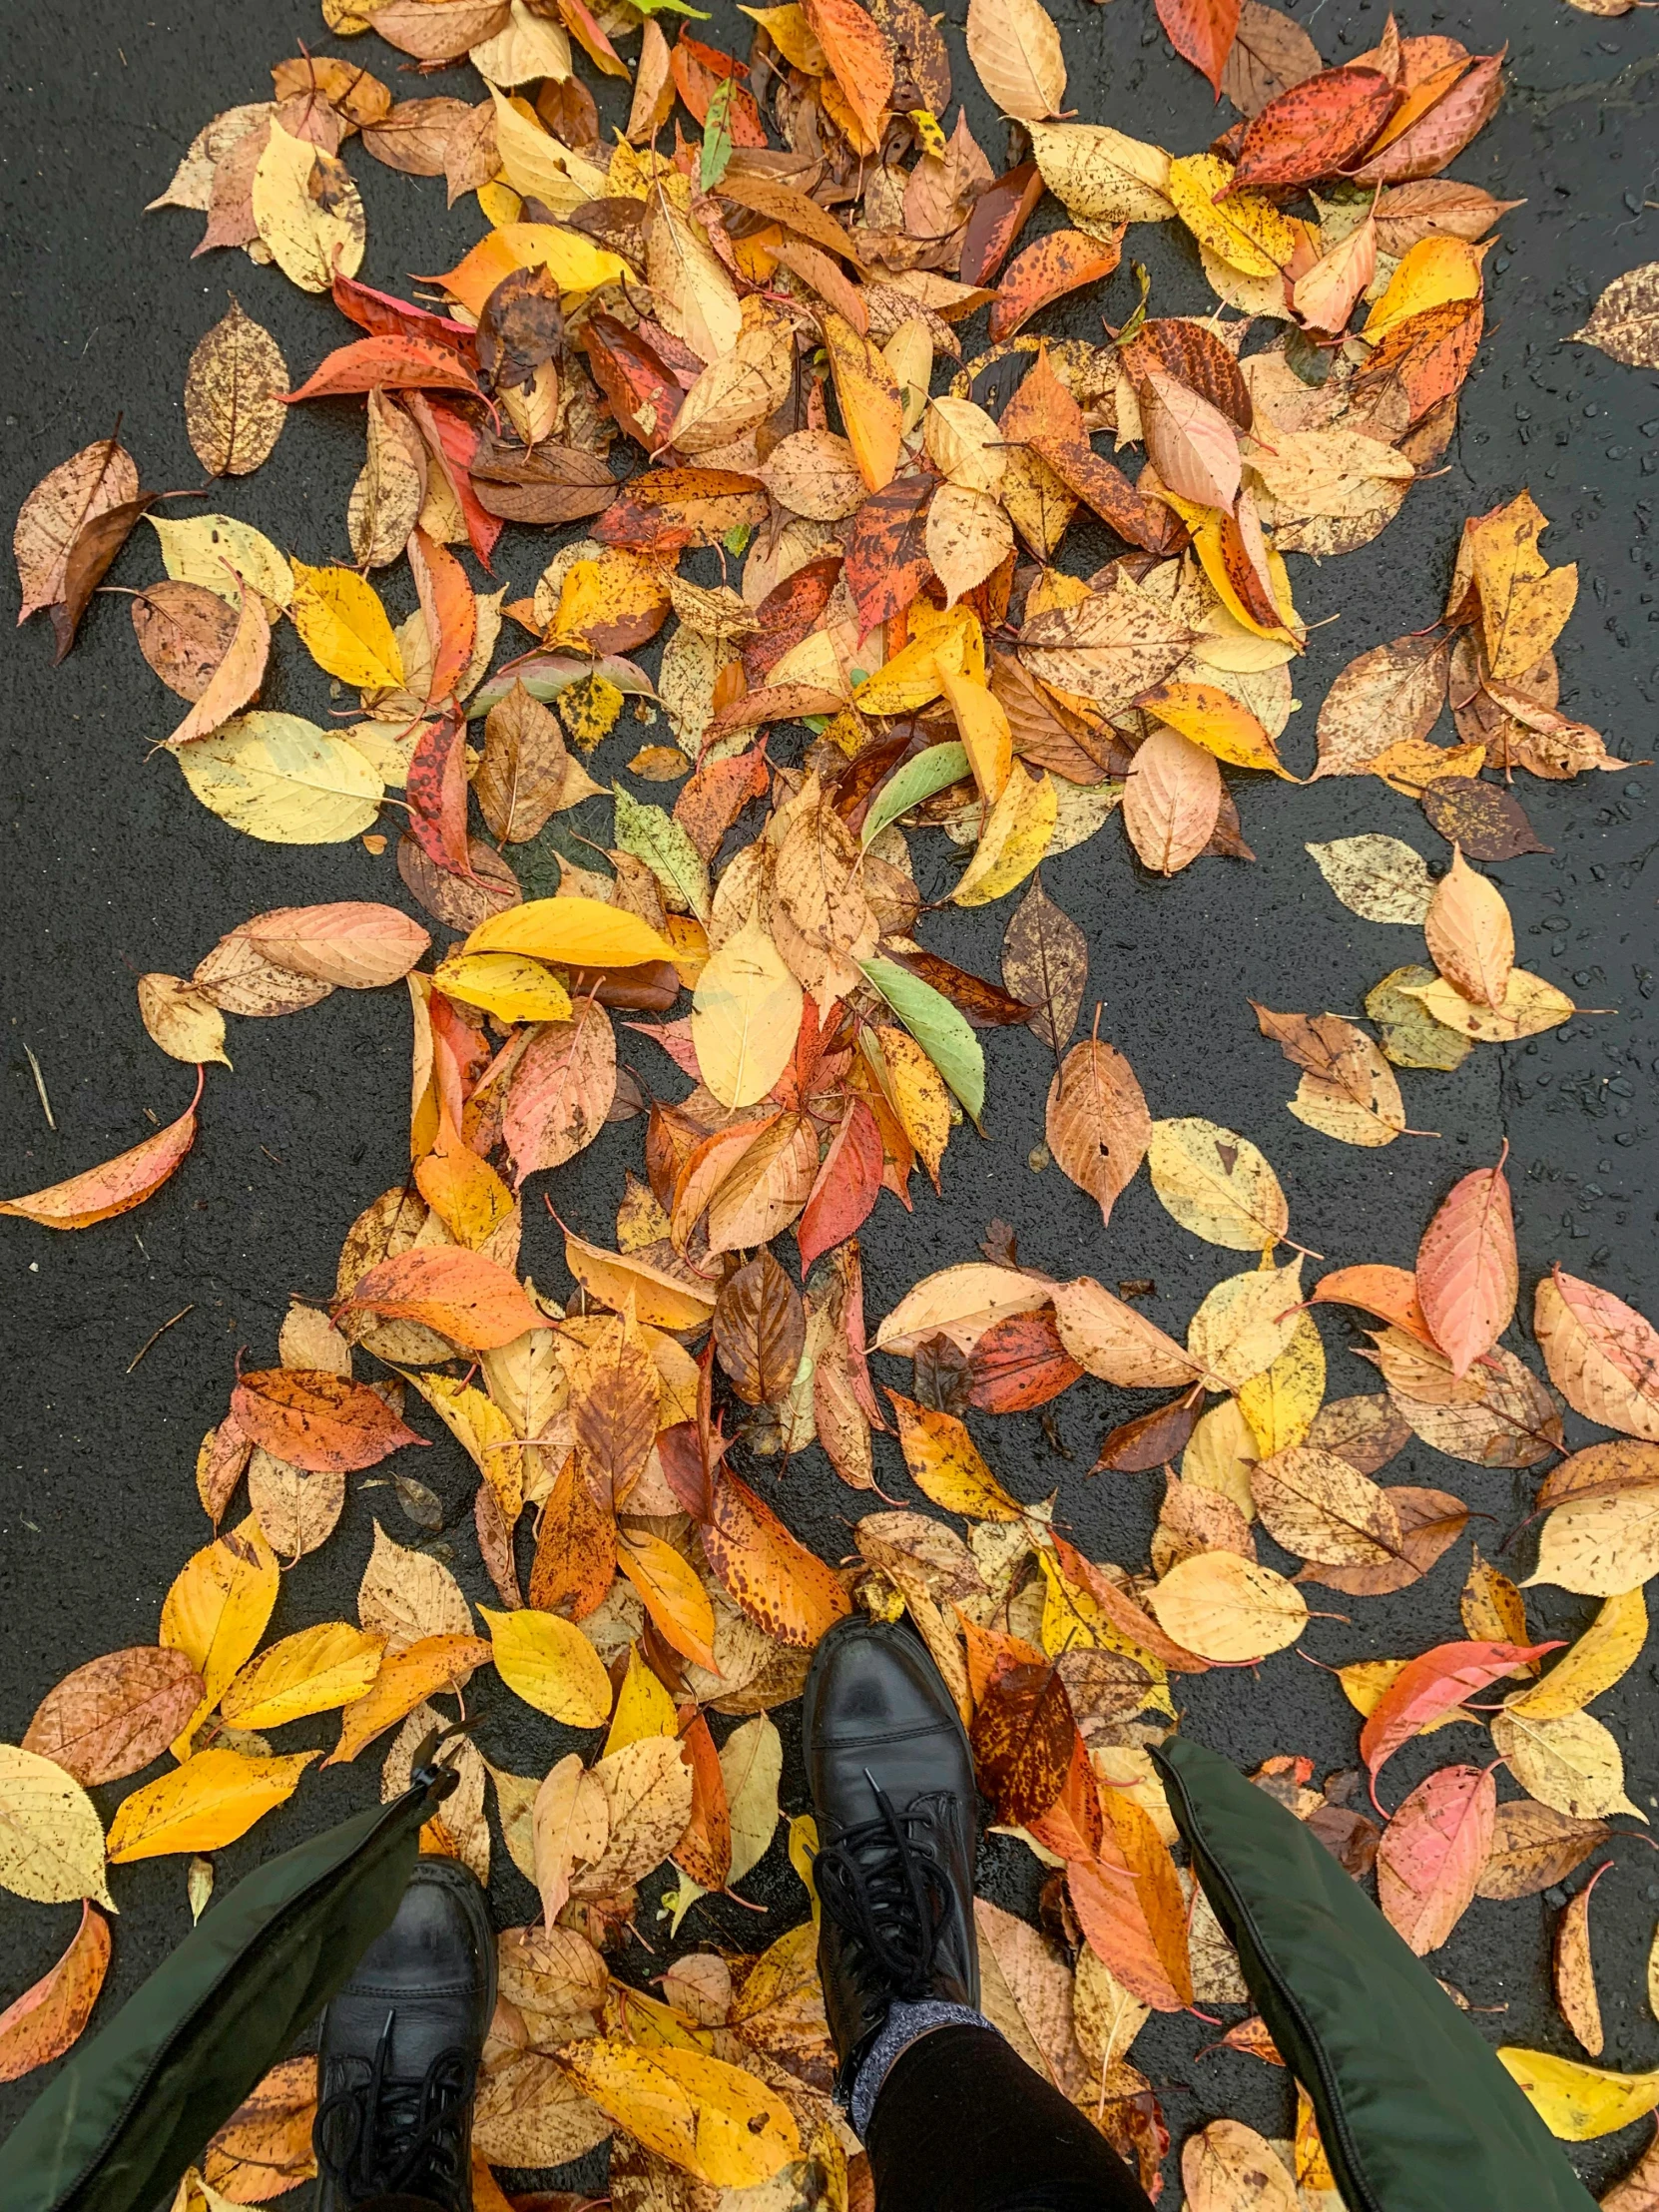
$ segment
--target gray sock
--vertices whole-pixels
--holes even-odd
[[[910,2045],[936,2028],[952,2025],[991,2027],[991,2023],[979,2012],[963,2005],[930,1998],[913,2002],[894,1999],[879,2034],[859,2064],[852,2086],[849,2115],[854,2133],[863,2140],[879,2089],[894,2062]]]

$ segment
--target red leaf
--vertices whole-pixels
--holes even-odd
[[[1518,1266],[1509,1191],[1501,1160],[1492,1170],[1476,1170],[1458,1180],[1429,1225],[1418,1249],[1416,1272],[1417,1299],[1436,1344],[1451,1362],[1454,1377],[1462,1377],[1477,1358],[1492,1348],[1513,1315],[1518,1288]]]
[[[1052,1308],[1030,1314],[1010,1316],[992,1325],[977,1340],[968,1358],[969,1401],[978,1408],[997,1413],[1027,1409],[1047,1402],[1067,1389],[1084,1372],[1062,1346]]]
[[[466,821],[467,790],[465,748],[462,738],[464,723],[458,710],[424,727],[413,751],[406,779],[410,831],[424,852],[446,873],[467,878],[472,876]]]
[[[287,403],[319,397],[366,392],[376,388],[447,388],[476,394],[475,379],[453,349],[416,334],[399,332],[372,335],[333,350],[301,386],[282,395]]]
[[[413,334],[449,351],[470,368],[475,360],[475,338],[473,330],[443,316],[343,276],[335,276],[331,291],[333,301],[343,314],[373,335]]]
[[[855,1233],[869,1214],[880,1191],[883,1155],[879,1131],[865,1101],[854,1097],[831,1140],[796,1230],[804,1279],[821,1255]]]
[[[613,316],[600,312],[587,317],[580,337],[596,380],[622,425],[650,453],[668,443],[685,388],[639,331],[630,330]]]
[[[964,232],[958,276],[962,282],[979,287],[991,282],[1042,197],[1044,186],[1035,163],[1025,162],[995,181],[975,201]]]
[[[1438,1719],[1497,1680],[1562,1645],[1563,1638],[1528,1647],[1501,1642],[1456,1642],[1437,1645],[1406,1664],[1367,1720],[1360,1741],[1362,1755],[1372,1778],[1374,1803],[1376,1778],[1385,1761],[1426,1723]]]
[[[1176,50],[1211,81],[1219,101],[1222,73],[1237,33],[1241,9],[1240,0],[1156,0],[1159,19]]]
[[[705,124],[712,95],[723,81],[748,76],[747,66],[693,38],[683,29],[670,57],[674,84],[688,110],[700,125]],[[741,83],[735,83],[726,122],[734,147],[764,150],[768,140],[753,96]]]
[[[1247,126],[1234,173],[1218,199],[1248,187],[1282,187],[1308,184],[1335,173],[1357,157],[1376,136],[1396,102],[1395,86],[1382,72],[1359,64],[1326,70],[1279,95]]]
[[[457,501],[466,524],[469,543],[480,564],[491,574],[491,555],[503,526],[501,519],[488,512],[479,502],[471,480],[471,467],[480,443],[480,431],[449,402],[411,389],[405,402]]]
[[[929,473],[898,478],[864,499],[855,516],[844,571],[861,624],[866,632],[909,606],[933,572],[924,549],[927,510],[937,482]]]

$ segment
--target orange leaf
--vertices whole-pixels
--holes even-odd
[[[1008,267],[989,311],[989,336],[998,343],[1014,335],[1037,311],[1065,294],[1110,276],[1120,264],[1120,244],[1107,245],[1079,231],[1061,230],[1048,234],[1021,252]]]
[[[418,1321],[468,1350],[494,1350],[546,1323],[510,1272],[479,1254],[460,1249],[422,1247],[384,1261],[364,1275],[335,1312],[367,1312],[386,1320]]]
[[[1518,1267],[1509,1191],[1501,1160],[1493,1169],[1472,1171],[1456,1183],[1432,1220],[1419,1246],[1415,1280],[1422,1311],[1437,1346],[1451,1360],[1453,1376],[1461,1379],[1475,1360],[1492,1348],[1513,1315],[1518,1289]]]
[[[52,1229],[73,1230],[88,1227],[142,1204],[173,1175],[191,1148],[197,1131],[197,1109],[206,1072],[199,1068],[196,1096],[179,1120],[106,1163],[60,1183],[15,1199],[0,1201],[0,1214],[20,1217]]]
[[[882,116],[890,101],[894,83],[894,58],[891,44],[864,9],[851,0],[803,0],[803,11],[853,114],[871,141],[880,142]]]
[[[108,1922],[84,1899],[82,1921],[68,1948],[51,1969],[0,2014],[0,2081],[11,2081],[62,2055],[76,2042],[86,2025],[107,1973],[111,1948]]]
[[[1157,0],[1157,11],[1160,22],[1178,52],[1204,74],[1220,97],[1222,74],[1237,33],[1241,11],[1240,0]]]
[[[1338,1303],[1354,1305],[1399,1329],[1430,1349],[1439,1349],[1418,1302],[1417,1280],[1411,1271],[1384,1265],[1363,1265],[1334,1271],[1318,1281],[1310,1295],[1310,1303]]]
[[[427,1440],[406,1426],[373,1388],[331,1372],[280,1369],[243,1373],[233,1392],[232,1410],[244,1434],[277,1458],[310,1471],[354,1471],[371,1466],[405,1444],[424,1444]]]
[[[465,573],[456,557],[417,526],[410,536],[407,547],[432,656],[432,671],[426,698],[427,707],[449,703],[472,657],[476,629],[476,603]]]
[[[844,1589],[830,1568],[799,1542],[760,1497],[739,1479],[722,1470],[715,1481],[710,1517],[701,1524],[702,1542],[711,1567],[738,1608],[779,1641],[810,1650],[851,1607]]]
[[[1424,932],[1431,959],[1442,977],[1469,1001],[1496,1009],[1503,1004],[1514,960],[1513,925],[1505,901],[1495,885],[1466,865],[1459,846],[1454,845],[1451,868],[1435,887],[1424,922]]]
[[[1123,803],[1124,824],[1137,853],[1146,866],[1167,876],[1188,865],[1208,845],[1219,819],[1223,790],[1220,768],[1213,755],[1169,727],[1159,725],[1137,751],[1126,779]]]

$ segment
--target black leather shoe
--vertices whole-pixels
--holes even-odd
[[[838,1623],[818,1646],[803,1696],[804,1751],[821,1840],[815,1876],[821,1904],[819,1963],[830,2027],[839,2061],[838,2092],[847,2095],[858,2062],[882,2026],[892,2000],[932,1998],[978,2008],[979,1978],[972,1910],[978,1803],[970,1746],[949,1693],[920,1641],[908,1628],[855,1615]]]
[[[405,2197],[452,2212],[472,2212],[470,2129],[478,2065],[496,2000],[495,1943],[483,1889],[468,1869],[448,1858],[423,1856],[417,1861],[392,1925],[371,1945],[324,2013],[319,2046],[319,2102],[312,2137],[319,2173],[315,2212],[343,2212],[378,2197]]]

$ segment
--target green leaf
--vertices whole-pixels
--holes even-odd
[[[907,970],[886,959],[874,958],[860,963],[864,975],[931,1060],[977,1127],[983,1110],[985,1081],[982,1047],[967,1020],[941,993]],[[939,746],[935,751],[959,750]]]
[[[730,119],[736,84],[735,77],[727,77],[718,85],[707,106],[699,167],[699,183],[704,194],[712,191],[725,175],[734,150]]]
[[[861,842],[866,848],[892,822],[936,792],[965,777],[970,771],[965,748],[958,742],[932,745],[901,766],[876,792],[862,826]]]
[[[713,906],[708,868],[685,830],[661,807],[636,801],[622,786],[613,784],[617,845],[644,861],[667,890],[682,900],[700,920],[707,920]]]
[[[632,0],[639,13],[653,15],[665,12],[672,12],[695,20],[711,20],[709,13],[688,4],[688,0]]]

